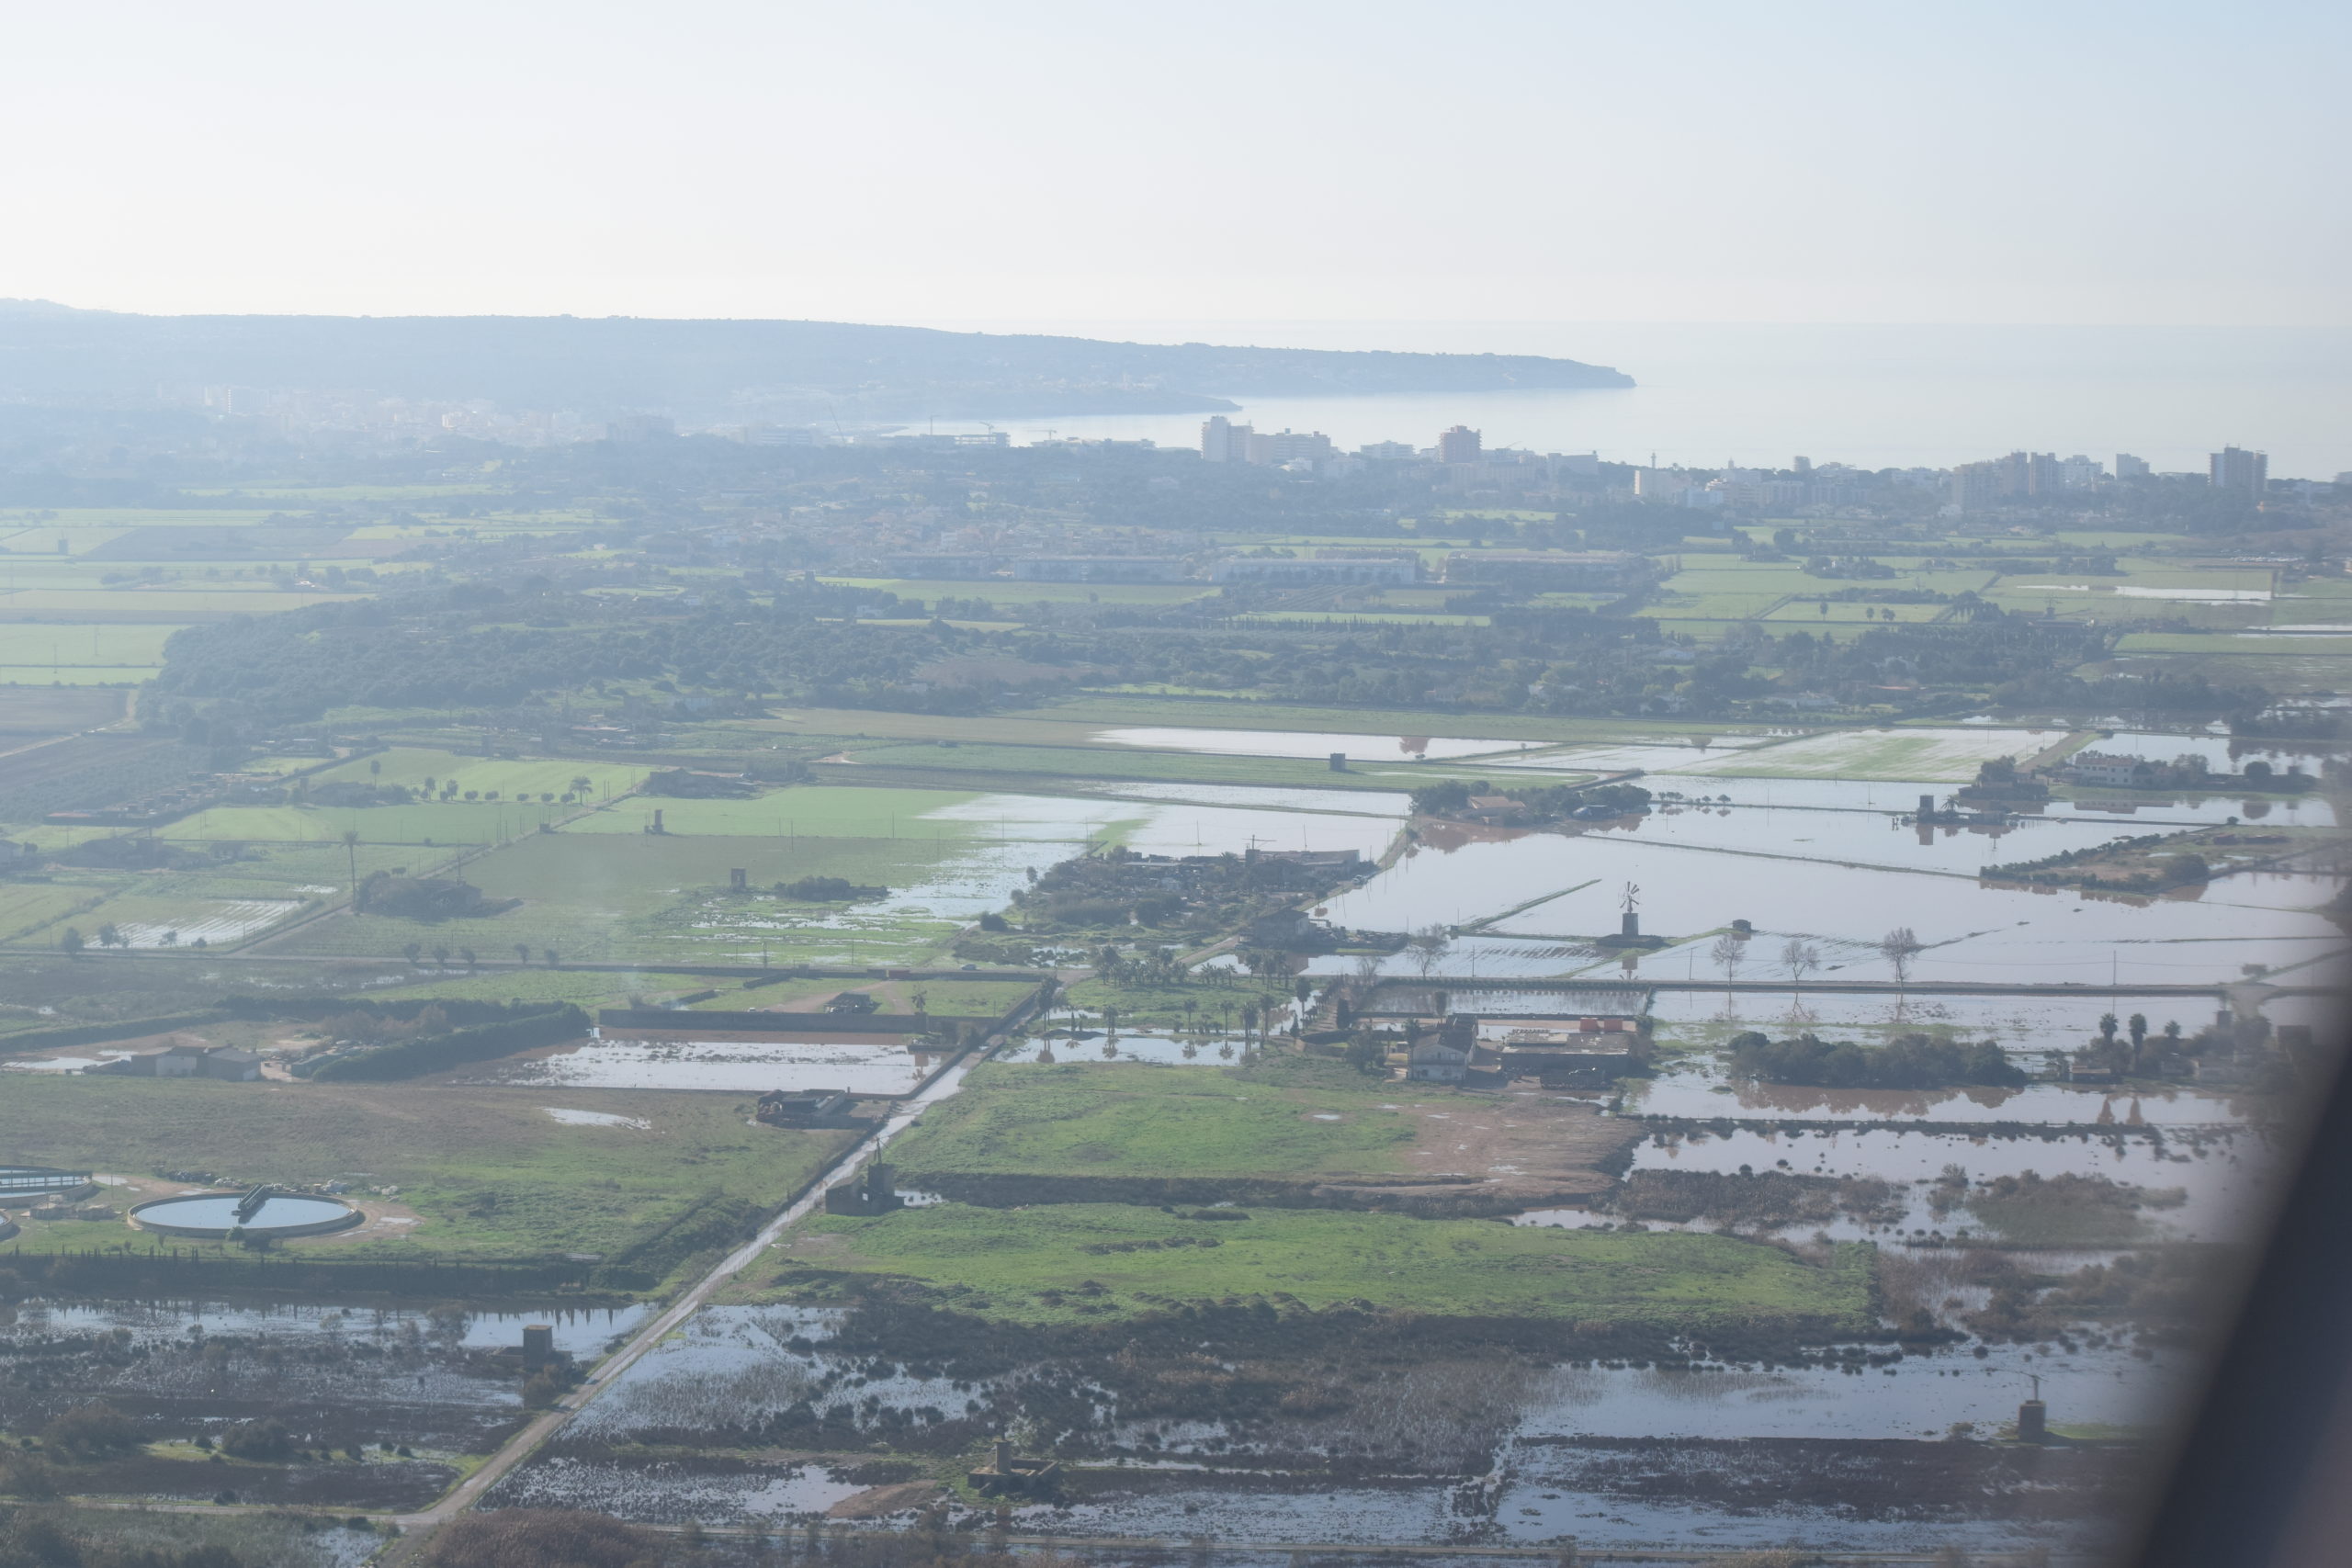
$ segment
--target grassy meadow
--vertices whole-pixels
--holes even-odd
[[[923,1173],[1280,1177],[1393,1174],[1408,1168],[1401,1155],[1416,1139],[1417,1121],[1388,1103],[1395,1087],[1364,1079],[1361,1088],[1340,1084],[1270,1084],[1215,1067],[1120,1065],[1012,1066],[989,1064],[974,1071],[960,1094],[935,1107],[893,1146],[892,1158],[918,1187]]]
[[[1435,1220],[1310,1210],[1250,1210],[1246,1219],[1211,1223],[1148,1208],[1076,1203],[1003,1211],[940,1203],[867,1219],[817,1215],[797,1226],[777,1251],[773,1274],[737,1293],[759,1299],[826,1299],[847,1277],[890,1278],[921,1287],[937,1306],[996,1322],[1034,1325],[1100,1324],[1162,1314],[1187,1305],[1260,1300],[1318,1310],[1351,1303],[1440,1318],[1514,1319],[1689,1329],[1800,1323],[1852,1333],[1871,1324],[1871,1247],[1840,1247],[1820,1266],[1768,1246],[1715,1235],[1582,1232],[1473,1220]]]
[[[748,1125],[749,1101],[733,1095],[575,1089],[423,1089],[402,1085],[245,1084],[55,1075],[11,1075],[0,1098],[0,1145],[13,1159],[142,1177],[158,1168],[210,1169],[231,1185],[353,1179],[361,1187],[397,1186],[396,1198],[357,1200],[416,1223],[288,1245],[327,1258],[437,1257],[463,1260],[541,1259],[580,1251],[619,1262],[719,1205],[778,1206],[814,1177],[846,1142],[847,1134],[779,1130]],[[117,1247],[138,1235],[119,1222],[28,1224],[12,1246],[28,1251]],[[560,1124],[548,1108],[594,1111],[645,1122],[646,1126]]]

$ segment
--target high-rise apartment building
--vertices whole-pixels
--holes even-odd
[[[2029,455],[2027,465],[2027,493],[2031,496],[2043,497],[2055,496],[2064,488],[2063,467],[2053,453]]]
[[[2209,478],[2211,488],[2217,491],[2232,491],[2259,499],[2267,489],[2267,454],[2226,446],[2222,452],[2209,455]]]
[[[2078,454],[2068,458],[2061,465],[2063,484],[2069,490],[2084,491],[2096,489],[2104,470],[2099,463],[2085,455]]]
[[[1337,455],[1330,438],[1323,433],[1295,433],[1286,429],[1277,433],[1259,434],[1242,427],[1247,449],[1238,454],[1250,463],[1263,466],[1275,466],[1295,461],[1326,461]]]
[[[2120,480],[2149,478],[2152,473],[2152,465],[2146,460],[2132,455],[2118,453],[2114,460],[2115,477]]]
[[[1248,461],[1247,442],[1252,431],[1250,425],[1235,425],[1223,415],[1215,415],[1203,423],[1201,434],[1201,450],[1204,460],[1212,462]]]
[[[1438,455],[1440,462],[1450,465],[1478,463],[1482,457],[1482,434],[1462,425],[1457,425],[1439,434],[1438,443]]]
[[[1981,511],[1996,505],[2008,495],[2007,464],[1998,460],[1959,465],[1951,470],[1951,502],[1962,513]]]

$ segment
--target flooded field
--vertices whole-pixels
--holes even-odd
[[[1437,761],[1521,752],[1541,748],[1539,742],[1490,739],[1170,728],[1125,728],[1102,730],[1093,737],[1095,743],[1193,753],[1321,759],[1336,751],[1360,761]]]
[[[2197,1375],[2193,1363],[2159,1352],[2070,1343],[1896,1357],[1885,1365],[1767,1369],[1566,1365],[1517,1374],[1469,1395],[1492,1444],[1491,1483],[1473,1483],[1479,1468],[1436,1475],[1394,1465],[1341,1472],[1261,1450],[1217,1421],[1110,1423],[1113,1448],[1063,1450],[1069,1475],[1053,1503],[1015,1506],[1019,1527],[1060,1535],[1250,1542],[1521,1544],[1575,1538],[1582,1547],[1634,1551],[1697,1542],[1727,1548],[1801,1540],[1815,1548],[1932,1551],[1955,1541],[1975,1548],[2081,1544],[2092,1498],[2129,1473],[2120,1455],[2052,1455],[2019,1474],[2014,1451],[1951,1442],[1956,1434],[1998,1437],[2036,1384],[2061,1425],[2123,1432],[2160,1420]],[[970,1379],[874,1360],[836,1349],[837,1312],[711,1307],[623,1377],[550,1452],[501,1483],[492,1501],[504,1506],[601,1506],[640,1520],[775,1528],[833,1517],[907,1518],[926,1498],[919,1467],[838,1452],[745,1462],[741,1438],[799,1407],[887,1425],[893,1412],[955,1412],[1012,1394],[1055,1368],[1014,1363]]]
[[[272,1306],[200,1302],[49,1302],[34,1299],[0,1311],[0,1427],[29,1435],[63,1414],[97,1401],[121,1416],[145,1448],[59,1465],[59,1479],[80,1495],[203,1503],[227,1492],[242,1501],[342,1509],[409,1509],[425,1506],[459,1477],[464,1456],[490,1451],[526,1417],[518,1361],[510,1358],[527,1323],[548,1325],[559,1350],[590,1363],[642,1318],[642,1307],[591,1312],[557,1306],[524,1314],[471,1313],[459,1307]],[[209,1449],[231,1440],[246,1448],[239,1462],[224,1471]]]
[[[1644,928],[1679,942],[1747,919],[1757,931],[1750,977],[1766,978],[1772,955],[1792,935],[1820,947],[1823,976],[1877,980],[1896,977],[1876,945],[1885,931],[1906,926],[1926,944],[1908,969],[1920,981],[2234,981],[2250,963],[2290,971],[2340,957],[2348,949],[2343,931],[2313,909],[2342,884],[2335,876],[2246,874],[2150,897],[2082,895],[2072,890],[1981,884],[1973,874],[1985,863],[2102,842],[2102,829],[2068,821],[2038,824],[1994,843],[1939,829],[1926,836],[1873,814],[1734,807],[1729,811],[1680,808],[1597,833],[1507,835],[1449,848],[1418,845],[1364,886],[1332,900],[1329,919],[1348,928],[1401,931],[1436,921],[1513,944],[1464,939],[1442,959],[1444,973],[1459,974],[1476,958],[1492,975],[1572,975],[1625,960],[1589,949],[1590,938],[1616,930],[1625,886],[1638,885]],[[1702,978],[1696,947],[1634,957],[1647,973]],[[1383,972],[1404,972],[1402,954]]]
[[[2019,1088],[1967,1087],[1928,1090],[1821,1089],[1728,1078],[1715,1066],[1672,1071],[1649,1080],[1628,1080],[1622,1096],[1623,1113],[1697,1120],[1904,1121],[2089,1126],[2233,1126],[2269,1108],[2227,1093],[2189,1089],[2120,1091],[2056,1083],[2037,1083]]]
[[[468,1083],[540,1088],[635,1089],[744,1092],[836,1089],[862,1096],[898,1096],[912,1093],[944,1059],[893,1042],[790,1042],[602,1039],[504,1058],[459,1080]]]

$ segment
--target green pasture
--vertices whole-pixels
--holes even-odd
[[[1266,623],[1456,626],[1489,626],[1489,617],[1480,615],[1371,610],[1277,610],[1255,612],[1235,615],[1234,620],[1240,623]]]
[[[63,922],[80,918],[104,901],[109,889],[72,883],[0,883],[0,942],[12,942],[40,939],[44,945],[53,945]]]
[[[397,1085],[251,1084],[16,1074],[0,1100],[0,1145],[23,1161],[141,1175],[157,1168],[209,1168],[232,1185],[310,1183],[366,1173],[365,1186],[398,1185],[395,1205],[419,1217],[413,1226],[288,1244],[289,1252],[322,1258],[549,1259],[582,1251],[621,1264],[640,1253],[664,1276],[684,1258],[663,1256],[663,1235],[735,1206],[772,1210],[806,1185],[847,1140],[842,1133],[779,1131],[748,1124],[748,1107],[729,1096],[575,1089],[425,1089]],[[119,1222],[29,1226],[11,1246],[28,1251],[113,1247],[138,1235]],[[548,1107],[596,1111],[648,1122],[649,1128],[559,1123]]]
[[[1595,1322],[1668,1328],[1771,1324],[1855,1333],[1871,1324],[1871,1248],[1839,1247],[1827,1266],[1810,1265],[1778,1248],[1717,1235],[1606,1233],[1322,1211],[1261,1210],[1243,1222],[1204,1223],[1148,1208],[1095,1204],[1050,1205],[1007,1211],[939,1203],[871,1219],[817,1216],[797,1226],[779,1251],[768,1297],[822,1293],[829,1275],[884,1276],[923,1286],[941,1307],[1003,1323],[1078,1324],[1159,1315],[1185,1305],[1257,1299],[1317,1310],[1353,1302],[1434,1317]]]
[[[1787,631],[1792,626],[1816,626],[1826,621],[1839,623],[1875,622],[1881,624],[1933,622],[1950,608],[1939,604],[1878,605],[1839,601],[1817,601],[1811,603],[1799,600],[1780,606],[1762,618],[1775,634]]]
[[[209,585],[190,588],[91,588],[28,587],[0,593],[0,612],[48,614],[70,620],[131,620],[159,623],[220,618],[236,615],[267,614],[321,604],[356,602],[365,595],[309,591],[279,591],[264,583],[249,590]]]
[[[934,957],[962,927],[965,919],[940,914],[905,891],[969,871],[977,843],[961,833],[933,839],[659,836],[638,833],[578,834],[570,831],[522,838],[466,864],[460,874],[492,899],[522,898],[522,905],[492,916],[427,922],[372,914],[356,919],[342,914],[311,923],[271,947],[273,953],[387,957],[409,944],[471,946],[483,955],[509,957],[517,944],[579,962],[729,963],[916,964]],[[754,888],[820,874],[893,890],[882,899],[812,904],[730,892],[729,872],[745,869]]]
[[[1000,1017],[1035,991],[1035,982],[951,977],[911,978],[866,982],[820,976],[793,979],[772,985],[748,985],[742,982],[699,980],[687,989],[719,987],[716,996],[691,1005],[687,1010],[730,1011],[750,1009],[771,1009],[784,1011],[814,1010],[835,997],[850,992],[875,996],[883,1013],[913,1014],[917,992],[924,998],[922,1010],[933,1016]]]
[[[978,792],[884,786],[801,784],[773,790],[757,796],[739,799],[700,799],[635,796],[612,804],[563,829],[564,834],[643,834],[656,810],[662,812],[666,834],[676,837],[910,839],[928,843],[980,835],[981,824],[932,818],[932,814],[981,798]]]
[[[1112,1065],[1017,1066],[989,1064],[976,1070],[960,1094],[933,1107],[892,1149],[892,1157],[917,1187],[926,1174],[1042,1174],[1061,1177],[1351,1177],[1398,1173],[1410,1168],[1403,1156],[1416,1138],[1416,1119],[1389,1103],[1395,1086],[1314,1087],[1251,1082],[1218,1067]]]
[[[1333,773],[1322,760],[1196,754],[1131,748],[1065,748],[902,742],[856,748],[843,768],[910,769],[954,774],[1003,774],[1015,781],[1135,780],[1331,789],[1401,790],[1455,771],[1447,765],[1409,763],[1374,765],[1352,761],[1345,773]]]
[[[43,667],[54,662],[68,666],[102,667],[136,666],[142,671],[161,665],[164,641],[181,627],[174,625],[130,624],[62,625],[47,623],[0,623],[0,667]]]
[[[2125,635],[2115,647],[2119,657],[2139,654],[2180,654],[2216,658],[2257,658],[2352,659],[2352,635],[2338,637],[2321,635],[2267,635],[2245,633],[2209,634],[2135,632]]]
[[[497,793],[503,800],[537,799],[542,794],[560,797],[571,793],[575,778],[589,778],[591,799],[607,799],[640,786],[651,770],[644,766],[599,761],[582,762],[563,760],[487,758],[430,749],[397,747],[381,753],[344,762],[315,776],[320,782],[348,781],[424,790],[427,779],[442,789],[454,783],[463,792]]]
[[[973,581],[944,581],[830,577],[820,580],[832,585],[876,589],[931,606],[942,599],[984,600],[1010,609],[1035,604],[1124,604],[1166,605],[1185,604],[1220,592],[1219,587],[1205,583],[1077,583],[990,579]]]
[[[1678,741],[1691,735],[1760,731],[1765,726],[1642,718],[1582,718],[1516,714],[1312,706],[1247,699],[1221,701],[1091,694],[1001,716],[1117,727],[1164,727],[1558,741],[1634,742],[1657,737]]]
[[[94,666],[72,665],[54,666],[43,665],[0,665],[0,686],[59,684],[84,687],[138,684],[153,673],[153,667],[112,665]]]
[[[2121,671],[2143,675],[2159,670],[2173,675],[2201,675],[2217,685],[2256,685],[2274,693],[2339,692],[2346,686],[2346,665],[2342,656],[2297,655],[2290,652],[2235,653],[2201,652],[2139,655],[2109,662],[2085,666],[2074,672],[2085,678]],[[2289,639],[2266,639],[2284,645]]]
[[[341,842],[345,832],[357,832],[362,842],[410,845],[424,848],[489,844],[537,832],[542,821],[559,821],[577,808],[532,803],[458,801],[369,807],[319,807],[290,806],[229,806],[211,807],[169,826],[162,835],[175,840],[241,840],[288,842]]]

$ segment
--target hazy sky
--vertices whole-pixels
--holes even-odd
[[[124,310],[786,316],[884,321],[1223,320],[2352,322],[2348,6],[2312,5],[1519,3],[804,3],[111,4],[7,7],[7,91],[0,96],[0,294]]]

